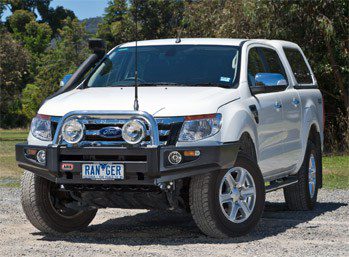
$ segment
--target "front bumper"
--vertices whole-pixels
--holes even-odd
[[[91,184],[142,185],[152,185],[223,169],[231,168],[234,165],[239,148],[239,142],[231,142],[212,146],[179,147],[173,146],[135,147],[71,147],[51,145],[45,147],[30,145],[23,143],[16,145],[16,157],[19,167],[23,168],[51,181],[61,184],[80,184],[87,185]],[[81,172],[83,163],[93,163],[95,162],[107,162],[120,163],[124,164],[125,175],[125,179],[121,180],[105,180],[101,181],[97,180],[82,179]],[[184,162],[177,165],[172,165],[168,163],[167,158],[168,154],[173,151],[184,152],[182,151],[195,150],[200,151],[200,156],[184,159]],[[46,163],[42,164],[38,163],[33,156],[28,155],[29,149],[34,150],[46,150]],[[62,164],[70,164],[73,168],[68,171],[62,169]]]

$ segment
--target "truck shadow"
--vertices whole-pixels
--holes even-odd
[[[302,212],[288,211],[285,203],[273,203],[267,202],[264,214],[258,226],[249,235],[241,237],[229,239],[213,239],[203,235],[196,226],[190,215],[169,212],[151,211],[130,216],[125,216],[109,220],[101,224],[91,225],[83,231],[71,233],[60,236],[55,236],[45,235],[41,233],[34,233],[34,235],[39,235],[44,236],[38,240],[51,241],[65,241],[73,243],[102,244],[125,245],[136,246],[156,244],[169,245],[175,245],[205,243],[234,243],[247,242],[275,236],[297,226],[299,224],[307,222],[325,213],[334,211],[343,206],[348,206],[344,203],[326,202],[318,203],[316,207],[313,211]],[[312,229],[315,225],[307,225]]]

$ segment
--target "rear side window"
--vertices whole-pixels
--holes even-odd
[[[302,54],[301,53],[298,49],[290,48],[283,48],[292,70],[296,80],[298,84],[313,84],[313,82],[310,71],[307,66]]]

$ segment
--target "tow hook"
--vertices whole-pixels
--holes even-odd
[[[162,182],[158,183],[159,188],[162,190],[170,191],[175,190],[175,185],[173,181],[169,181],[171,182]]]
[[[172,181],[168,181],[170,182],[161,182],[157,184],[161,190],[165,191],[168,202],[170,206],[169,210],[177,210],[179,206],[179,200],[180,202],[179,196],[179,192],[176,192],[176,190],[175,183]]]

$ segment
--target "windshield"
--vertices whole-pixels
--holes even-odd
[[[138,70],[138,84],[141,86],[172,85],[189,86],[213,86],[232,87],[236,81],[238,61],[238,47],[228,46],[198,45],[162,45],[160,46],[141,46],[137,48],[138,56],[137,64]],[[90,77],[87,82],[87,87],[105,87],[128,86],[134,86],[135,60],[135,47],[122,47],[116,49],[108,55]]]

